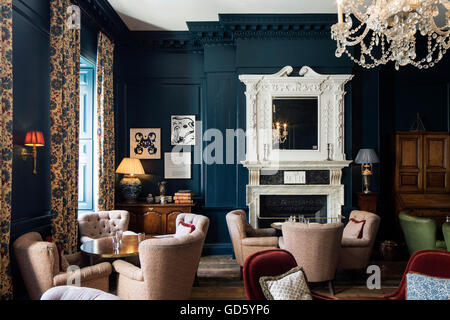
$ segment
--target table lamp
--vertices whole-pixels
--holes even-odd
[[[373,163],[379,163],[379,159],[374,149],[360,149],[355,159],[355,163],[361,164],[361,171],[363,183],[365,190],[363,191],[366,195],[372,191],[369,190],[370,184],[370,178],[373,173],[373,169],[372,167]]]
[[[32,147],[32,152],[28,152],[27,153],[25,149],[23,149],[21,154],[24,158],[27,156],[32,156],[34,160],[33,173],[33,174],[37,174],[36,164],[37,156],[37,147],[43,147],[45,144],[43,133],[40,131],[28,131],[25,136],[24,145]]]
[[[133,175],[142,174],[146,174],[139,159],[129,158],[124,158],[115,172],[124,175],[120,182],[120,189],[126,202],[131,203],[135,202],[141,191],[142,187],[140,180]]]

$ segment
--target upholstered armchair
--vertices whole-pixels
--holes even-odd
[[[446,250],[446,246],[444,241],[438,240],[436,238],[437,225],[434,219],[413,216],[402,210],[399,214],[400,225],[403,231],[408,249],[410,255],[419,250]]]
[[[113,262],[114,269],[118,273],[117,288],[117,294],[120,298],[128,300],[184,300],[190,298],[192,287],[198,267],[204,242],[209,224],[209,219],[204,216],[191,214],[187,214],[177,218],[177,222],[182,219],[187,223],[193,224],[196,228],[190,233],[177,235],[177,233],[170,237],[148,239],[140,243],[139,248],[140,268],[122,260],[117,260]]]
[[[310,223],[310,224],[295,222],[287,222],[282,224],[282,230],[284,242],[284,249],[292,253],[298,265],[303,267],[307,278],[308,282],[323,282],[328,281],[330,292],[334,294],[333,281],[337,267],[342,236],[344,226],[343,223],[332,223],[326,224]]]
[[[241,272],[245,260],[249,255],[262,250],[278,247],[278,238],[276,235],[276,230],[272,228],[266,228],[254,229],[247,221],[245,212],[242,210],[235,210],[230,212],[226,216],[226,220],[237,263],[241,266]]]
[[[128,211],[120,210],[113,210],[111,211],[105,211],[86,213],[79,213],[78,219],[81,243],[95,239],[105,237],[113,236],[118,229],[126,233],[130,219],[130,215]]]
[[[13,244],[14,253],[18,262],[19,268],[30,298],[34,300],[40,299],[43,293],[49,289],[56,286],[66,285],[70,279],[74,277],[74,272],[67,272],[65,271],[69,265],[76,265],[80,267],[80,282],[81,286],[99,289],[108,292],[109,288],[109,276],[113,270],[110,263],[104,262],[96,265],[84,267],[84,261],[83,256],[79,253],[68,255],[60,256],[55,243],[43,241],[40,234],[35,232],[30,232],[19,237]]]
[[[348,223],[344,229],[340,250],[338,268],[347,269],[364,269],[368,264],[379,227],[380,221],[380,217],[373,213],[355,210],[350,213],[349,219],[354,219],[358,221],[365,221],[365,222],[362,228],[362,237],[358,238],[346,237],[345,229],[349,227]]]

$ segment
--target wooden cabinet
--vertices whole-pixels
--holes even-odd
[[[412,132],[399,132],[395,134],[395,157],[394,170],[395,180],[393,186],[395,209],[397,214],[403,210],[408,210],[414,215],[431,217],[435,219],[440,223],[444,221],[446,216],[450,214],[450,160],[449,156],[450,148],[450,133],[442,132],[410,131]]]
[[[114,206],[119,210],[125,210],[130,212],[130,217],[129,230],[136,232],[144,232],[147,234],[170,234],[175,233],[176,228],[175,224],[177,216],[181,213],[191,213],[193,205],[175,204],[158,204],[136,203],[119,203]]]
[[[366,194],[362,192],[358,192],[357,195],[357,205],[360,210],[375,213],[377,212],[377,205],[379,193],[375,192],[371,192],[367,194]]]

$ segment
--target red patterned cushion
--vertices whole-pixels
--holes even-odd
[[[362,238],[363,236],[363,228],[365,224],[366,220],[357,220],[353,218],[350,218],[348,223],[343,232],[343,237],[346,238]]]

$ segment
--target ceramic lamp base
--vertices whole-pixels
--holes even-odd
[[[136,201],[142,189],[142,186],[140,181],[137,177],[129,176],[125,176],[121,179],[120,184],[120,189],[124,198],[125,202],[131,203]]]

